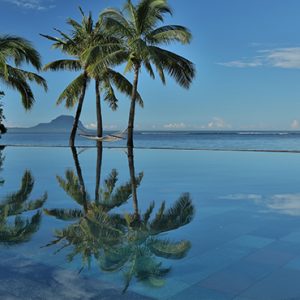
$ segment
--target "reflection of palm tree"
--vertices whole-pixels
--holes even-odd
[[[127,202],[131,196],[131,181],[127,182],[117,188],[116,186],[118,179],[118,173],[114,168],[105,180],[103,187],[99,187],[98,181],[100,181],[100,170],[102,158],[102,148],[98,149],[97,155],[96,196],[95,201],[92,201],[90,196],[86,191],[76,149],[72,149],[77,175],[71,170],[67,170],[65,174],[65,179],[59,176],[57,178],[59,184],[70,197],[83,208],[77,209],[58,209],[44,210],[46,214],[50,215],[62,220],[76,220],[75,223],[62,230],[56,231],[56,237],[58,238],[49,245],[56,244],[62,241],[66,242],[66,245],[73,245],[75,250],[67,257],[71,262],[78,253],[82,254],[83,266],[89,263],[92,255],[96,257],[100,256],[101,249],[105,248],[115,243],[116,239],[120,238],[122,234],[118,225],[126,221],[116,214],[109,214],[109,212]],[[141,172],[136,178],[137,185],[142,179],[143,175]]]
[[[11,244],[15,244],[28,241],[31,237],[39,228],[41,221],[41,213],[39,209],[43,206],[47,198],[47,194],[46,193],[41,197],[35,200],[28,201],[29,198],[34,186],[34,179],[30,171],[25,171],[22,180],[21,186],[18,191],[7,196],[5,198],[0,205],[0,243]],[[34,215],[30,218],[25,218],[21,217],[21,214],[31,211],[36,211]],[[12,222],[12,218],[15,217]]]
[[[4,161],[4,157],[2,152],[5,147],[4,146],[0,146],[0,171],[2,171],[2,166]],[[1,187],[4,183],[5,182],[3,178],[0,177],[0,185]]]
[[[126,291],[132,278],[158,286],[163,285],[164,281],[163,277],[171,270],[163,266],[157,258],[179,259],[185,256],[191,245],[189,241],[174,242],[160,237],[161,233],[170,231],[186,225],[192,220],[194,213],[194,208],[189,194],[183,194],[167,211],[164,201],[155,216],[151,219],[154,209],[154,203],[152,203],[144,214],[140,214],[138,208],[137,189],[142,179],[142,173],[135,177],[133,154],[128,148],[128,158],[131,180],[116,189],[118,171],[113,170],[104,182],[103,187],[99,189],[99,201],[91,201],[88,193],[83,194],[78,177],[71,171],[66,171],[66,179],[57,177],[61,187],[79,204],[84,207],[83,203],[87,202],[87,209],[69,210],[45,210],[48,214],[64,220],[78,220],[63,230],[56,231],[56,240],[48,245],[64,242],[61,248],[72,246],[73,250],[68,256],[68,260],[72,261],[75,256],[81,254],[83,266],[90,264],[93,258],[97,260],[102,270],[111,272],[123,270],[126,282],[124,292]],[[134,201],[134,214],[116,214],[111,211],[125,203],[131,196]]]
[[[122,229],[123,235],[122,239],[101,257],[99,261],[102,270],[109,271],[116,271],[122,269],[124,272],[126,283],[123,291],[126,291],[133,277],[139,280],[154,286],[162,286],[165,282],[163,278],[170,270],[170,268],[163,267],[161,262],[157,261],[156,257],[172,259],[181,259],[186,255],[191,246],[190,242],[185,240],[177,242],[173,242],[167,239],[163,239],[159,237],[160,233],[170,231],[188,224],[192,220],[194,213],[194,208],[191,200],[189,194],[184,194],[167,210],[165,210],[165,202],[163,202],[154,218],[150,220],[152,214],[155,206],[153,202],[141,218],[139,222],[132,222],[131,216],[125,216],[126,224]]]
[[[122,205],[130,199],[132,191],[131,181],[127,182],[119,187],[115,187],[118,180],[118,173],[114,168],[106,179],[105,179],[103,187],[98,187],[98,183],[96,181],[96,197],[95,201],[92,201],[90,195],[87,193],[84,182],[81,169],[78,158],[77,152],[75,147],[73,147],[72,152],[75,164],[77,176],[72,170],[67,170],[65,173],[65,179],[57,175],[57,180],[61,188],[78,204],[83,208],[81,209],[74,209],[70,210],[64,209],[55,209],[49,210],[45,209],[45,212],[49,215],[55,216],[56,218],[66,220],[74,220],[86,215],[97,207],[104,212],[108,212],[113,209]],[[102,156],[102,149],[98,149],[97,158],[99,164],[101,164]],[[135,179],[138,186],[141,181],[144,173],[140,173]],[[100,180],[100,172],[101,174],[100,166],[97,166],[97,181]]]

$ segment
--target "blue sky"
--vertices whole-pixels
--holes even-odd
[[[188,0],[184,1],[168,0],[174,11],[173,17],[167,19],[168,23],[187,26],[193,32],[193,42],[187,46],[174,45],[168,48],[190,59],[196,64],[197,76],[190,90],[185,90],[176,85],[172,79],[168,79],[167,86],[163,86],[158,79],[153,81],[143,70],[141,77],[139,90],[145,102],[145,108],[137,110],[136,124],[138,129],[216,129],[249,130],[268,129],[273,130],[300,129],[300,0]],[[78,6],[82,6],[85,11],[92,10],[95,19],[102,9],[109,6],[122,7],[123,0],[0,0],[1,16],[0,20],[1,34],[11,34],[20,35],[32,41],[41,54],[44,63],[64,57],[59,51],[51,49],[51,42],[39,36],[39,33],[53,34],[52,27],[68,31],[65,21],[68,17],[80,19]],[[61,114],[74,114],[74,110],[66,110],[63,105],[55,106],[56,98],[66,85],[74,78],[75,74],[66,72],[56,73],[47,72],[42,74],[48,81],[49,91],[46,95],[41,88],[34,87],[36,103],[32,111],[26,113],[21,105],[18,94],[1,86],[5,90],[4,107],[8,126],[29,126],[50,120]],[[111,112],[105,104],[103,114],[105,127],[112,129],[126,128],[130,100],[121,94],[118,112]],[[96,120],[94,96],[92,86],[86,97],[81,120],[86,125],[93,126]]]

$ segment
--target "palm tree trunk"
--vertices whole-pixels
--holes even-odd
[[[98,79],[95,80],[95,86],[96,100],[96,104],[97,122],[97,135],[98,137],[102,137],[103,133],[102,117],[101,108],[100,89],[100,83]]]
[[[133,149],[132,147],[128,147],[128,161],[130,174],[131,186],[132,190],[132,194],[134,213],[134,221],[139,221],[139,211],[138,206],[137,191],[137,187],[135,173],[134,160]]]
[[[133,142],[134,123],[135,113],[135,107],[137,95],[138,82],[139,76],[140,65],[135,65],[134,78],[132,90],[131,102],[129,115],[128,126],[128,130],[127,147],[134,147]]]
[[[85,72],[84,77],[84,81],[81,94],[78,101],[77,111],[76,112],[73,125],[71,132],[69,141],[69,145],[70,147],[74,147],[75,145],[75,139],[79,121],[82,109],[83,103],[85,96],[87,84],[87,75]]]
[[[96,173],[96,177],[95,194],[95,202],[98,203],[99,203],[99,194],[100,182],[101,174],[102,156],[103,150],[101,141],[100,143],[97,143],[97,158]]]
[[[76,147],[71,147],[71,149],[75,166],[77,175],[79,181],[81,192],[83,196],[83,204],[85,213],[87,213],[88,207],[87,199],[86,195],[86,191],[83,177],[81,167],[79,161],[77,152]]]

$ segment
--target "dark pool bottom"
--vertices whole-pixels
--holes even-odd
[[[151,150],[136,150],[132,153],[119,149],[87,149],[7,147],[1,150],[0,197],[0,299],[241,299],[245,300],[266,299],[300,299],[300,154],[275,153]]]

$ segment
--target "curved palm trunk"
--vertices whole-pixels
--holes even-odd
[[[100,83],[98,79],[95,80],[95,86],[96,100],[96,104],[97,122],[97,135],[98,137],[102,137],[103,133],[102,117],[101,108],[100,89]]]
[[[137,187],[135,173],[134,160],[133,149],[132,147],[128,147],[128,160],[130,175],[132,191],[132,195],[134,212],[134,221],[138,221],[140,219],[139,214],[138,204],[137,193]]]
[[[99,203],[99,191],[100,185],[101,171],[102,159],[102,155],[103,151],[102,144],[100,141],[98,144],[97,142],[97,158],[96,173],[96,177],[95,194],[95,202],[98,203]]]
[[[75,139],[79,121],[82,109],[84,99],[86,91],[87,83],[87,75],[85,72],[84,77],[84,83],[83,85],[81,94],[78,101],[78,104],[74,120],[73,126],[71,132],[69,141],[69,145],[70,147],[74,147],[75,145]]]
[[[81,190],[83,197],[84,209],[85,213],[86,213],[88,209],[88,205],[86,195],[86,191],[83,177],[82,172],[79,161],[77,152],[76,147],[71,147],[71,149],[75,166]]]
[[[131,102],[129,115],[128,126],[128,132],[127,147],[134,147],[133,142],[134,123],[135,115],[135,106],[136,102],[137,94],[138,83],[140,66],[139,65],[135,65],[134,78],[132,90]]]

